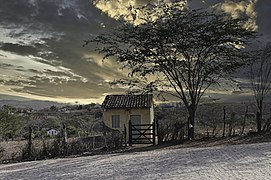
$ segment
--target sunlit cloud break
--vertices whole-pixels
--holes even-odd
[[[246,17],[248,18],[247,22],[245,24],[245,28],[248,28],[255,31],[258,29],[257,23],[256,22],[257,14],[255,10],[255,6],[257,2],[257,0],[245,0],[237,2],[226,0],[225,2],[217,4],[217,5],[214,6],[229,14],[233,17],[235,18]]]
[[[99,9],[103,11],[104,13],[108,14],[108,16],[112,18],[117,19],[123,18],[128,21],[133,21],[134,24],[138,24],[142,23],[140,19],[141,19],[143,15],[141,12],[134,10],[143,6],[150,6],[148,9],[155,9],[157,4],[159,8],[159,3],[164,2],[171,4],[171,0],[163,0],[165,1],[157,0],[148,0],[150,1],[142,0],[110,0],[112,1],[106,0],[93,0],[93,4]],[[184,5],[187,3],[186,0],[185,0],[178,2]],[[151,5],[156,5],[154,6]]]
[[[93,4],[109,16],[113,18],[118,19],[122,17],[126,20],[130,20],[133,19],[131,12],[133,15],[133,11],[132,7],[137,8],[148,3],[152,3],[157,4],[161,1],[157,0],[149,0],[151,1],[138,0],[93,0]],[[245,0],[236,2],[228,0],[224,1],[221,1],[212,7],[217,8],[219,8],[218,9],[229,14],[233,17],[237,18],[238,17],[248,17],[248,21],[246,22],[245,27],[253,30],[257,30],[257,26],[256,22],[257,14],[254,8],[255,8],[255,4],[257,3],[257,0]],[[139,20],[141,15],[138,12],[135,16],[135,24],[140,24]],[[185,4],[188,2],[186,1],[179,1]],[[166,0],[166,2],[170,3],[171,1],[170,0]]]

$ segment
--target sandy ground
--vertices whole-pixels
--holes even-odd
[[[53,179],[187,179],[191,180],[196,179],[249,179],[258,180],[271,179],[271,143],[259,143],[255,144],[248,144],[225,146],[219,146],[199,148],[160,149],[143,152],[136,152],[112,154],[73,158],[57,159],[11,164],[0,165],[0,179]]]

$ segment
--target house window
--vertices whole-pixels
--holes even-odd
[[[120,115],[112,115],[112,128],[120,128]]]

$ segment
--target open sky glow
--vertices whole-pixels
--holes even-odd
[[[101,56],[94,52],[92,46],[82,47],[83,40],[87,39],[100,33],[105,32],[114,27],[116,23],[116,18],[127,13],[129,5],[138,6],[151,2],[157,2],[153,0],[94,0],[96,1],[85,0],[0,0],[0,99],[16,96],[34,99],[55,101],[62,102],[73,102],[77,101],[80,103],[101,102],[106,94],[117,93],[121,93],[125,90],[118,88],[112,89],[107,83],[108,81],[120,78],[126,75],[114,62],[107,61],[102,64]],[[246,16],[251,17],[246,26],[259,31],[262,35],[258,40],[263,44],[271,40],[271,1],[265,0],[243,0],[238,1],[222,0],[208,0],[202,1],[194,0],[188,3],[193,7],[215,7],[234,16]],[[234,91],[226,91],[222,88],[209,90],[209,95],[227,98],[227,93],[236,96],[241,94]],[[240,81],[245,85],[249,82],[240,76]],[[243,95],[250,92],[244,92]]]

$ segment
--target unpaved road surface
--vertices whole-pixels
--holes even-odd
[[[0,179],[9,179],[13,180],[22,179],[26,180],[55,179],[132,179],[187,179],[191,180],[210,179],[249,179],[258,180],[271,179],[271,143],[259,143],[257,144],[249,144],[226,146],[221,146],[201,148],[164,149],[142,152],[137,152],[101,155],[74,158],[56,159],[40,161],[0,165]]]

